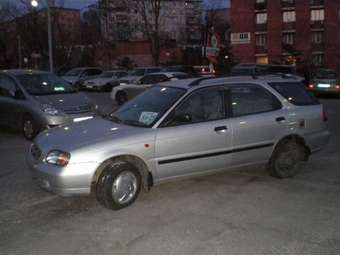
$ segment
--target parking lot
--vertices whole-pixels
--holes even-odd
[[[198,178],[160,185],[152,188],[151,192],[142,194],[135,204],[121,211],[112,211],[102,208],[93,197],[71,198],[62,198],[43,191],[34,184],[25,163],[25,157],[29,144],[19,133],[5,129],[0,130],[0,155],[1,160],[0,177],[0,254],[168,254],[235,254],[239,255],[292,254],[307,255],[340,254],[340,99],[325,98],[321,100],[327,109],[329,120],[329,127],[332,133],[331,141],[327,149],[312,156],[299,175],[291,179],[279,180],[271,177],[262,169],[246,169],[213,176]],[[115,107],[107,93],[89,93],[97,101],[103,113],[107,113]]]

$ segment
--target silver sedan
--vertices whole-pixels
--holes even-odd
[[[326,125],[326,118],[321,104],[299,83],[293,79],[271,76],[254,79],[247,77],[237,77],[214,79],[187,79],[154,86],[125,104],[106,119],[98,118],[67,126],[55,128],[41,133],[32,144],[27,158],[28,164],[38,184],[45,189],[63,196],[84,195],[95,193],[98,200],[105,207],[116,210],[126,207],[134,202],[142,188],[147,190],[154,185],[174,179],[205,175],[251,165],[266,165],[271,174],[279,178],[292,177],[298,173],[302,162],[307,160],[311,154],[323,148],[328,142],[330,135]]]

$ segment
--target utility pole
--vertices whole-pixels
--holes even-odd
[[[52,32],[51,15],[50,0],[46,0],[47,4],[47,8],[48,30],[48,37],[49,55],[49,62],[50,72],[52,72],[52,74],[54,70],[53,65],[53,51],[52,36]]]
[[[22,67],[22,55],[21,40],[21,36],[19,35],[17,36],[18,44],[18,66],[20,70]]]

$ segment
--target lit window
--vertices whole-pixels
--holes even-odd
[[[325,18],[324,9],[319,9],[315,10],[311,10],[311,21],[324,21]]]
[[[265,34],[257,34],[256,37],[256,46],[260,46],[261,47],[266,46],[266,39],[267,35]]]
[[[267,22],[267,13],[257,13],[256,16],[256,24],[266,24]]]
[[[322,66],[323,66],[324,60],[324,54],[322,53],[313,53],[312,57],[312,61],[314,65],[319,67]]]
[[[295,11],[285,11],[287,12],[283,12],[283,22],[287,23],[291,22],[295,22],[296,20],[296,16]]]
[[[289,45],[294,45],[295,43],[295,32],[284,32],[283,35],[282,40],[283,38],[283,43]]]

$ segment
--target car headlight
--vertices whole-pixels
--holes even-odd
[[[46,157],[45,160],[46,163],[55,165],[60,166],[65,166],[67,165],[69,161],[71,156],[70,153],[57,150],[53,150],[49,152]]]
[[[44,113],[48,114],[49,115],[54,115],[52,116],[60,115],[61,113],[60,111],[52,106],[48,105],[43,105],[42,108]]]

